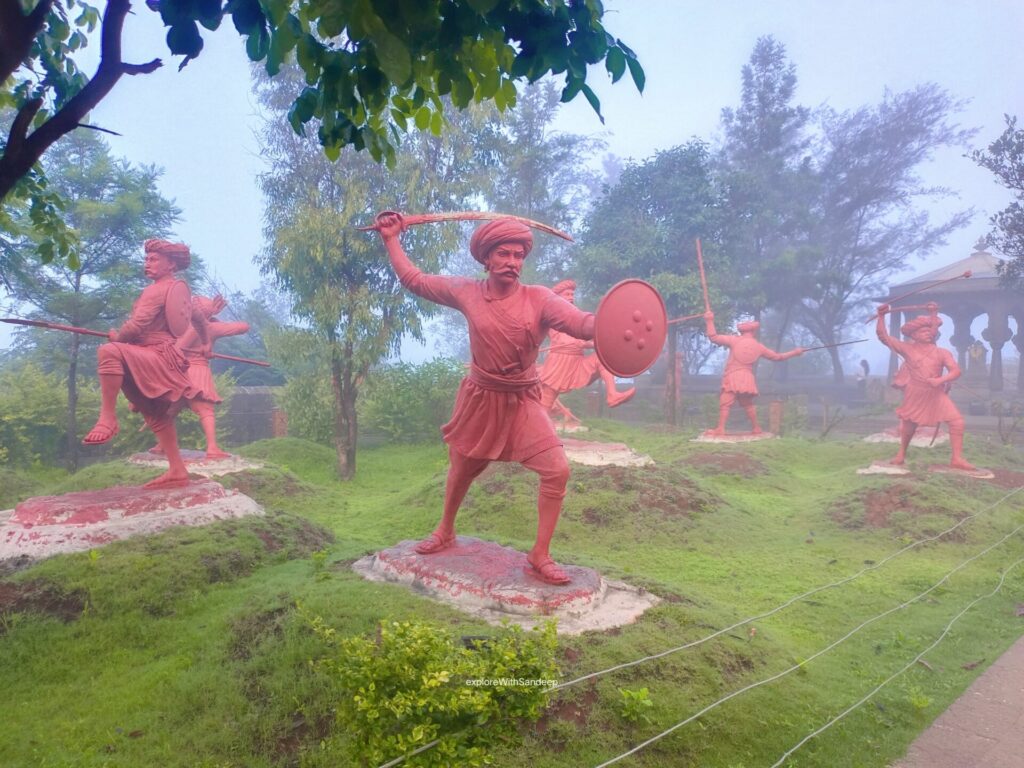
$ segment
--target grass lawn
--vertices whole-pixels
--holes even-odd
[[[688,649],[551,693],[546,713],[493,755],[496,766],[597,766],[738,690],[806,662],[795,671],[732,698],[620,763],[625,766],[703,766],[729,768],[771,766],[787,749],[851,705],[929,646],[964,606],[996,587],[1003,571],[1024,556],[1024,534],[1018,533],[968,564],[918,601],[873,622],[826,654],[810,658],[864,622],[921,594],[967,560],[1024,524],[1024,492],[1003,498],[1024,481],[1017,450],[971,442],[966,453],[976,463],[1000,470],[995,482],[928,474],[926,464],[948,461],[948,447],[912,450],[910,478],[858,477],[853,470],[890,454],[892,447],[842,440],[783,439],[734,447],[689,443],[690,434],[658,426],[639,428],[608,421],[580,437],[626,442],[658,463],[646,468],[574,468],[565,510],[554,541],[554,557],[645,587],[665,599],[632,626],[559,640],[558,659],[562,682],[700,639],[724,627],[773,609],[792,597],[867,569],[862,576]],[[238,452],[267,462],[266,468],[223,479],[263,504],[267,516],[169,532],[49,560],[0,576],[0,668],[3,682],[0,766],[322,766],[319,743],[335,730],[331,688],[309,662],[323,652],[309,620],[317,616],[341,635],[374,634],[380,619],[433,621],[456,636],[492,634],[494,629],[400,587],[365,582],[348,569],[354,559],[403,539],[422,537],[437,523],[447,459],[441,443],[361,450],[357,478],[346,485],[333,480],[331,450],[289,438],[249,445]],[[1024,631],[1016,609],[1024,600],[1024,565],[1010,572],[1001,591],[963,616],[939,646],[869,701],[792,755],[789,766],[885,767]],[[527,550],[536,526],[536,478],[517,467],[496,464],[474,485],[459,517],[459,531]],[[29,496],[137,482],[154,473],[114,462],[67,475],[53,471],[0,473],[0,508]],[[872,567],[915,540],[941,532],[972,514],[955,532]],[[651,704],[630,718],[626,693],[644,688]],[[428,752],[403,764],[422,765]]]

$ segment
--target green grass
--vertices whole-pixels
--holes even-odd
[[[360,452],[357,478],[347,485],[334,481],[331,450],[289,438],[255,443],[240,452],[267,465],[223,480],[257,499],[269,512],[264,518],[233,521],[123,542],[90,553],[56,557],[5,578],[38,598],[35,605],[78,610],[17,610],[0,616],[0,662],[4,683],[0,766],[290,766],[310,762],[333,726],[330,686],[308,664],[323,650],[308,627],[308,616],[321,616],[341,634],[372,633],[380,619],[419,619],[448,626],[454,634],[487,634],[489,627],[397,586],[366,583],[347,568],[359,556],[431,530],[439,515],[446,468],[444,446],[388,446]],[[689,443],[689,433],[599,421],[585,438],[623,441],[657,460],[653,469],[575,468],[554,547],[555,558],[597,568],[607,576],[641,585],[666,599],[632,626],[560,640],[560,664],[564,680],[689,642],[880,561],[915,539],[936,533],[977,512],[955,535],[918,547],[862,577],[691,649],[579,684],[554,695],[540,726],[523,725],[523,741],[498,750],[497,766],[596,766],[702,709],[724,695],[799,664],[861,623],[921,593],[958,565],[1024,522],[1024,494],[993,506],[1008,490],[989,483],[928,474],[925,465],[946,460],[946,448],[912,451],[913,480],[857,476],[853,470],[887,454],[891,447],[848,441],[776,440],[736,447]],[[771,765],[786,749],[854,702],[928,646],[962,607],[995,586],[1001,570],[1024,555],[1024,536],[1018,535],[958,572],[926,598],[867,627],[842,645],[779,680],[738,696],[623,762],[633,766],[691,765],[748,768]],[[939,647],[877,696],[792,756],[789,766],[886,766],[1024,630],[1013,608],[1024,599],[1024,567],[1012,572],[1002,592],[965,615]],[[536,479],[516,467],[498,464],[476,483],[459,518],[459,531],[526,549],[534,534]],[[153,473],[110,462],[70,476],[43,472],[18,475],[15,494],[55,493],[141,480]],[[971,443],[967,455],[982,465],[1016,469],[1017,453],[993,444]],[[648,722],[624,718],[620,689],[649,689]],[[864,494],[905,505],[883,525],[872,525]],[[738,460],[757,474],[738,475],[728,471]]]

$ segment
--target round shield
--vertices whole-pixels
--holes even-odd
[[[640,279],[627,279],[613,286],[600,301],[596,314],[594,345],[597,356],[605,367],[618,377],[631,378],[644,372],[654,363],[663,348],[667,335],[667,315],[663,299],[654,287]]]
[[[190,290],[186,282],[179,280],[175,280],[167,292],[165,299],[165,314],[169,331],[177,338],[182,337],[191,325],[192,304]]]

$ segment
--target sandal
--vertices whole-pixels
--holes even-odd
[[[82,445],[98,445],[109,441],[119,433],[119,425],[115,423],[112,427],[104,422],[97,422],[82,440]],[[90,440],[89,436],[99,432],[99,436]]]
[[[428,537],[415,545],[414,550],[420,554],[432,554],[440,551],[452,546],[456,543],[456,537],[454,533],[447,537],[435,531],[431,533]]]
[[[571,582],[570,577],[549,557],[538,565],[527,559],[529,565],[533,575],[539,578],[544,582],[555,585],[563,585]]]

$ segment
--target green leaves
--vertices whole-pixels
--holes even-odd
[[[491,101],[502,111],[516,103],[516,80],[536,81],[546,74],[565,74],[564,103],[582,94],[600,118],[600,101],[586,82],[588,66],[603,61],[614,83],[628,70],[637,89],[644,89],[644,73],[633,51],[603,28],[601,3],[549,0],[425,0],[398,3],[384,0],[300,0],[293,6],[286,0],[231,0],[222,8],[220,0],[161,0],[161,14],[173,32],[167,38],[173,53],[198,54],[196,21],[213,29],[225,13],[231,15],[236,30],[246,37],[246,52],[252,61],[264,61],[269,75],[277,74],[293,49],[308,85],[316,91],[315,109],[311,109],[308,95],[289,112],[289,121],[297,132],[314,116],[330,124],[318,134],[333,157],[343,145],[368,150],[376,160],[392,159],[401,134],[411,128],[438,133],[444,128],[439,98],[448,94],[455,108],[464,109],[472,103]]]

